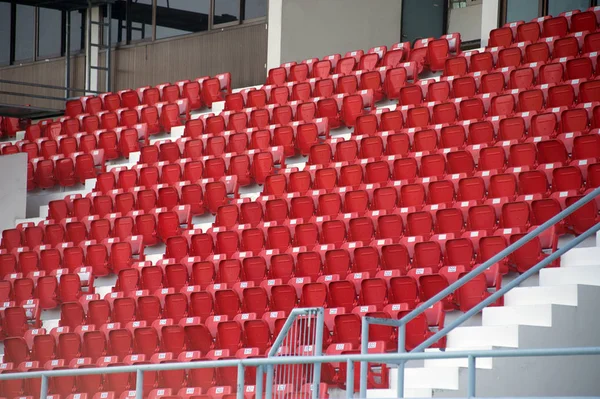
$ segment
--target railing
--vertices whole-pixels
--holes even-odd
[[[323,356],[288,356],[207,361],[135,365],[95,368],[67,369],[0,374],[0,381],[9,380],[41,378],[41,388],[40,397],[45,398],[48,393],[48,386],[49,378],[58,377],[124,373],[137,373],[136,388],[136,399],[143,399],[143,372],[215,368],[238,367],[237,399],[244,399],[244,372],[246,367],[257,367],[267,368],[279,365],[318,364],[335,362],[347,364],[346,386],[350,393],[348,397],[352,397],[354,372],[354,364],[358,362],[391,363],[406,362],[412,360],[449,359],[469,358],[469,383],[474,385],[475,377],[475,361],[479,358],[553,357],[560,356],[589,356],[600,355],[600,347],[576,347],[574,348],[553,348],[520,350],[514,349],[470,351],[397,353],[385,354],[347,354]],[[262,380],[262,376],[257,375],[256,387]],[[255,397],[260,397],[257,392]]]
[[[368,351],[368,333],[370,324],[378,324],[398,327],[398,353],[405,353],[405,332],[406,324],[422,313],[431,306],[442,300],[472,279],[482,273],[491,266],[505,258],[524,245],[574,212],[593,200],[600,195],[600,187],[598,187],[523,237],[465,275],[431,298],[421,304],[415,309],[399,320],[368,317],[362,318],[362,327],[361,354],[365,355]],[[557,259],[562,255],[596,233],[600,228],[600,222],[571,241],[563,247],[555,251],[540,262],[498,290],[416,347],[411,352],[420,352],[446,335],[455,328],[500,298],[509,291]],[[404,398],[404,361],[399,361],[398,366],[397,398]],[[367,383],[367,362],[363,361],[361,365],[360,384],[360,397],[366,397]],[[469,388],[470,396],[474,396],[475,392],[474,382]]]

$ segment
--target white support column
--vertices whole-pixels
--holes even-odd
[[[491,30],[498,28],[498,24],[500,9],[500,0],[486,0],[482,2],[481,32],[481,46],[483,47],[487,46],[488,42],[489,34]]]
[[[86,89],[94,91],[98,91],[98,69],[91,69],[90,66],[99,66],[99,46],[91,46],[91,43],[98,44],[102,43],[100,35],[101,30],[99,24],[90,24],[90,21],[101,21],[100,14],[101,16],[100,7],[95,7],[87,9],[87,25],[89,29],[86,29]]]
[[[282,20],[283,0],[269,0],[268,11],[268,39],[267,62],[267,70],[272,68],[279,67],[282,63],[288,60],[281,60],[282,30]]]

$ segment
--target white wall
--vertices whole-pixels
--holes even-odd
[[[22,153],[0,156],[0,231],[15,227],[15,219],[25,218],[26,214],[27,190],[27,154]]]
[[[268,62],[269,68],[288,61],[298,61],[313,57],[321,57],[335,53],[343,53],[358,49],[367,49],[380,45],[391,45],[400,41],[401,7],[401,0],[269,0],[269,49]],[[277,40],[276,33],[272,30],[277,30],[276,19],[278,3],[282,2],[280,58],[277,54],[277,42],[271,43],[271,39]],[[274,18],[270,18],[273,12]],[[278,57],[279,62],[275,62]]]
[[[482,5],[481,28],[481,47],[487,46],[490,31],[498,27],[499,13],[499,0],[485,0]]]
[[[267,70],[273,68],[277,67],[282,63],[281,59],[282,11],[282,4],[283,0],[270,0],[268,7],[268,39],[267,62]]]
[[[461,35],[461,40],[466,41],[477,40],[481,38],[482,7],[482,3],[461,8],[451,9],[449,10],[448,25],[448,33],[459,32]]]

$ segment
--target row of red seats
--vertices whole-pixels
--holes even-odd
[[[0,137],[15,137],[18,131],[22,130],[22,121],[18,118],[0,117]]]
[[[104,149],[98,149],[88,153],[74,152],[68,158],[60,154],[51,156],[50,159],[35,158],[27,162],[27,190],[30,191],[36,188],[48,189],[53,187],[58,184],[64,187],[72,186],[78,183],[84,184],[85,180],[96,177],[97,173],[104,169]]]
[[[65,115],[72,117],[85,113],[93,115],[97,114],[104,110],[109,111],[115,111],[121,108],[134,108],[141,105],[153,106],[161,102],[174,103],[181,99],[187,99],[191,110],[199,109],[204,105],[211,107],[214,101],[222,101],[223,95],[231,92],[231,73],[223,73],[211,78],[207,76],[196,79],[192,81],[186,80],[171,84],[167,83],[159,85],[154,88],[147,86],[134,90],[123,90],[117,93],[104,93],[98,96],[86,96],[76,100],[67,101]]]
[[[536,18],[526,24],[524,21],[508,22],[503,27],[490,31],[489,46],[508,46],[515,42],[521,42],[526,41],[537,42],[540,38],[553,37],[563,37],[570,33],[590,31],[588,32],[594,32],[600,24],[600,9],[597,7],[590,7],[587,11],[583,12],[576,10],[561,13],[558,17],[547,16]]]

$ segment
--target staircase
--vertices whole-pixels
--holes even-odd
[[[595,246],[573,249],[561,258],[561,267],[543,269],[536,278],[528,279],[525,285],[514,289],[505,295],[503,307],[489,307],[484,309],[479,320],[472,318],[470,322],[477,325],[459,327],[449,333],[446,351],[469,350],[491,350],[496,348],[515,349],[566,347],[600,346],[600,314],[597,309],[600,302],[600,237],[596,237]],[[587,396],[600,394],[600,380],[598,372],[600,368],[600,356],[576,356],[570,357],[518,358],[476,359],[476,394],[483,397],[520,396]],[[405,372],[405,397],[467,397],[467,359],[439,359],[408,363]],[[390,390],[367,390],[367,398],[396,398],[396,381],[397,369],[392,369],[390,375]]]

